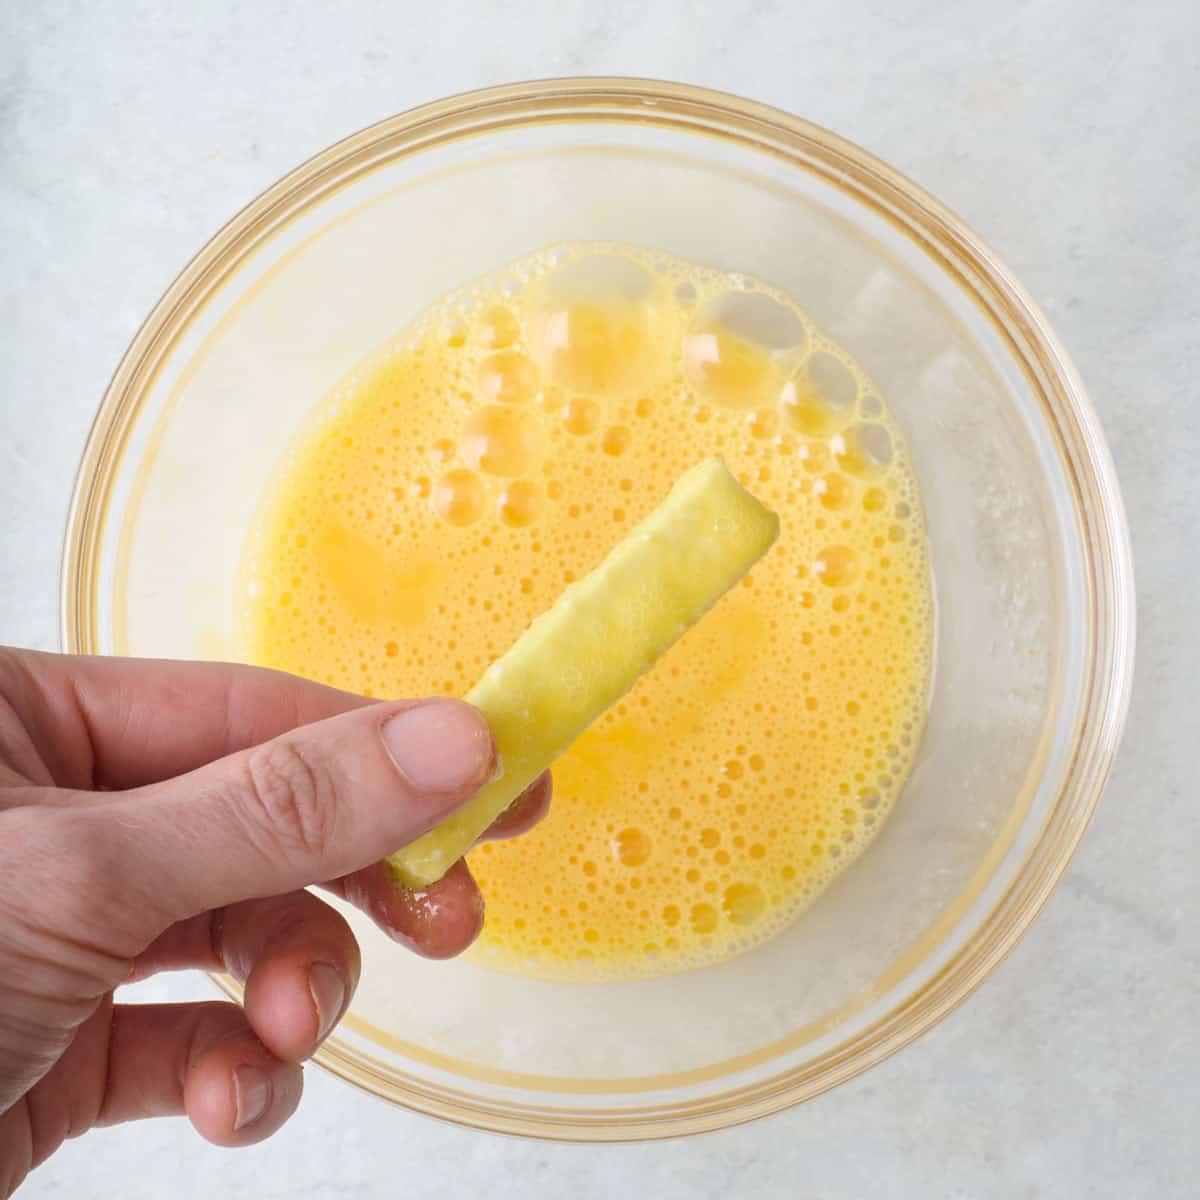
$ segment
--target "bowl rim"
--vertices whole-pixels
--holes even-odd
[[[809,1099],[881,1062],[942,1020],[970,995],[1019,941],[1056,886],[1085,832],[1111,768],[1130,698],[1135,630],[1133,570],[1127,525],[1112,460],[1078,374],[1041,311],[1008,269],[962,220],[907,177],[841,136],[774,107],[695,85],[624,77],[567,77],[509,84],[454,95],[389,117],[335,143],[282,177],[228,221],[179,273],[147,316],[113,373],[85,442],[68,509],[60,572],[60,641],[69,653],[95,652],[98,642],[96,591],[101,535],[112,484],[146,392],[190,322],[236,267],[292,219],[363,173],[456,139],[548,120],[660,123],[727,138],[819,173],[856,201],[881,213],[962,282],[965,270],[990,299],[989,320],[1007,319],[1005,338],[1024,369],[1037,374],[1060,458],[1073,482],[1093,636],[1085,671],[1085,695],[1062,788],[1011,882],[954,956],[934,977],[871,1025],[813,1060],[715,1097],[613,1111],[507,1104],[410,1077],[405,1084],[383,1077],[366,1059],[331,1040],[315,1060],[337,1076],[378,1096],[462,1125],[552,1140],[625,1141],[677,1136],[735,1125]],[[1014,329],[1025,344],[1030,366],[1016,348]],[[237,996],[235,984],[216,980],[229,995]]]

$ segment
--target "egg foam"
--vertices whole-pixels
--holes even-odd
[[[860,366],[784,294],[760,282],[636,247],[574,242],[540,251],[448,295],[352,372],[305,420],[269,483],[245,546],[237,605],[240,658],[378,698],[463,694],[570,582],[592,569],[700,458],[720,454],[742,483],[782,517],[781,539],[760,564],[555,763],[552,813],[520,839],[481,843],[468,857],[487,904],[474,960],[499,970],[557,980],[643,978],[713,964],[758,946],[790,923],[869,846],[899,797],[923,730],[933,654],[933,592],[919,490],[901,430]]]

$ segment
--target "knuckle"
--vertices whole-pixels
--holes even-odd
[[[287,851],[316,855],[326,846],[335,831],[337,808],[336,788],[331,774],[311,759],[292,740],[280,739],[255,748],[247,754],[244,783],[252,814],[269,844]]]
[[[110,955],[126,956],[137,951],[143,939],[145,921],[154,908],[144,897],[131,904],[133,885],[122,868],[119,848],[106,823],[90,811],[49,807],[27,809],[5,815],[0,853],[0,922],[32,929],[42,937],[54,937],[70,948],[72,959],[86,958],[94,967],[98,954],[106,971],[111,967]]]
[[[5,815],[3,848],[0,852],[0,863],[6,868],[0,872],[6,881],[12,878],[39,879],[45,888],[73,893],[112,882],[112,866],[108,840],[95,827],[95,823],[69,809],[28,807]]]
[[[3,813],[0,826],[0,920],[5,926],[28,907],[27,883],[36,878],[43,883],[51,878],[51,868],[55,868],[60,860],[56,851],[61,845],[61,839],[51,836],[43,811],[38,809],[21,807]]]

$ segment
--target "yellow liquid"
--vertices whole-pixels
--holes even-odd
[[[571,245],[540,253],[449,297],[352,375],[310,418],[275,475],[246,546],[241,627],[245,658],[374,696],[463,694],[571,580],[591,569],[695,461],[715,453],[782,519],[782,538],[761,564],[556,764],[552,815],[525,838],[479,846],[469,859],[487,902],[486,926],[473,954],[499,969],[554,978],[640,977],[713,963],[754,947],[786,925],[872,841],[901,789],[922,731],[932,648],[931,584],[917,486],[900,432],[861,369],[781,294],[747,280],[629,247]]]

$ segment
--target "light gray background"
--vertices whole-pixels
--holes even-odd
[[[301,1112],[275,1140],[243,1152],[211,1148],[175,1119],[91,1134],[63,1150],[26,1185],[28,1196],[201,1197],[389,1196],[600,1197],[1018,1197],[1195,1195],[1200,1171],[1196,808],[1200,458],[1200,11],[1194,0],[1172,3],[996,2],[677,2],[368,3],[0,2],[0,639],[54,649],[59,540],[75,461],[105,381],[142,318],[174,274],[229,215],[288,168],[346,133],[405,107],[475,86],[551,74],[621,73],[671,77],[751,95],[823,123],[883,156],[940,196],[979,230],[1037,296],[1077,360],[1110,437],[1130,513],[1139,578],[1140,642],[1134,707],[1113,781],[1075,864],[1028,938],[966,1007],[901,1056],[820,1101],[748,1127],[673,1144],[599,1148],[528,1144],[451,1128],[386,1107],[313,1070]],[[201,993],[202,984],[176,976],[155,994],[175,998]]]

